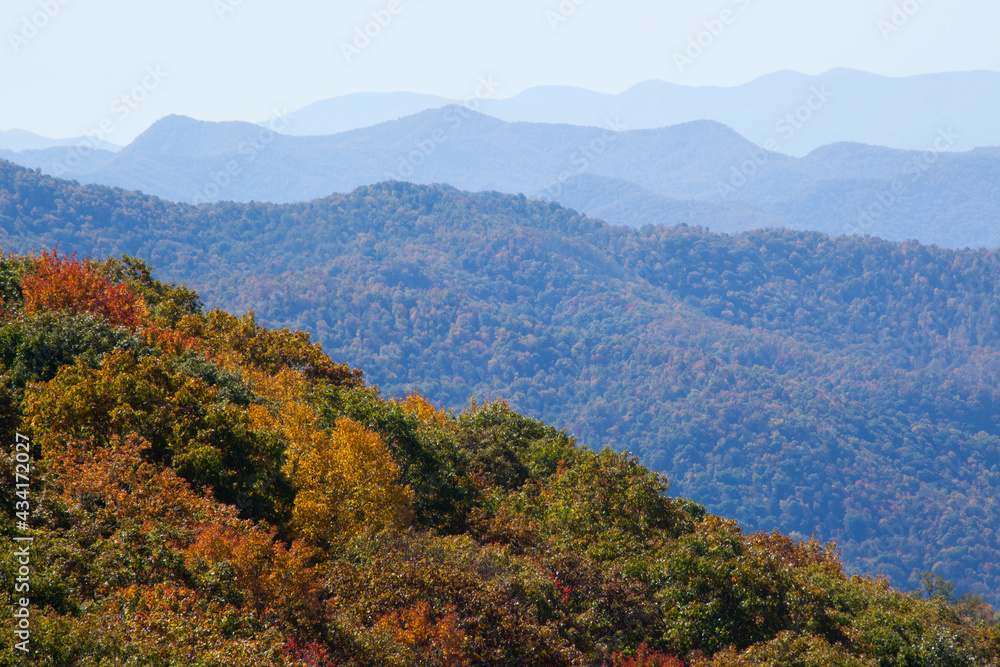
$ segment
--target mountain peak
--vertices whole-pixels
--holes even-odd
[[[270,130],[250,123],[239,121],[212,122],[199,120],[179,114],[172,114],[162,118],[154,123],[121,152],[123,156],[138,152],[168,155],[204,156],[234,150],[243,142]]]

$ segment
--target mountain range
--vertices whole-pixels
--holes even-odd
[[[800,157],[831,143],[850,142],[913,150],[931,149],[939,130],[952,126],[959,133],[953,151],[1000,145],[1000,129],[995,122],[995,109],[1000,107],[1000,73],[984,71],[943,73],[893,78],[847,69],[835,69],[814,76],[783,70],[735,87],[694,87],[649,80],[617,94],[605,94],[572,87],[536,87],[504,99],[504,82],[487,75],[469,83],[468,97],[456,100],[409,93],[362,93],[317,102],[295,112],[286,133],[303,136],[333,134],[396,119],[451,104],[460,104],[508,122],[528,122],[602,127],[616,117],[633,129],[652,129],[699,120],[712,120],[727,125],[760,147],[774,141],[777,151]]]
[[[674,490],[754,530],[781,530],[794,536],[836,540],[851,571],[882,574],[905,588],[915,588],[928,570],[994,602],[1000,586],[1000,533],[995,522],[1000,494],[1000,308],[1000,261],[995,251],[938,249],[933,246],[787,230],[766,230],[727,236],[685,226],[615,227],[547,202],[498,193],[471,194],[448,187],[388,182],[309,202],[285,204],[223,202],[195,207],[120,189],[74,184],[0,162],[0,244],[10,252],[53,247],[99,257],[127,253],[152,263],[161,277],[198,288],[208,305],[243,313],[253,308],[260,323],[309,331],[335,361],[365,368],[367,378],[391,396],[418,390],[448,408],[459,409],[471,399],[505,398],[516,409],[567,429],[588,446],[630,450],[673,480]]]
[[[951,126],[958,134],[950,150],[961,151],[1000,144],[1000,130],[993,121],[995,109],[1000,105],[1000,73],[989,71],[950,72],[903,77],[888,77],[842,68],[814,75],[782,70],[733,87],[702,86],[694,87],[654,80],[646,81],[615,95],[566,86],[541,86],[508,97],[504,82],[489,74],[470,80],[466,96],[453,99],[439,96],[404,92],[351,94],[315,102],[292,112],[277,112],[287,119],[284,133],[299,136],[326,136],[396,120],[428,110],[456,104],[505,121],[604,127],[610,119],[618,119],[632,129],[652,129],[699,120],[712,120],[725,124],[754,143],[789,155],[804,156],[817,148],[833,143],[850,142],[921,151],[932,149],[938,132]],[[76,145],[80,139],[49,139],[20,129],[0,133],[0,150],[17,151]],[[121,147],[102,142],[100,147],[114,152]]]
[[[851,143],[831,144],[800,158],[761,148],[719,122],[697,121],[656,129],[631,129],[619,118],[611,118],[605,128],[503,121],[454,105],[330,136],[287,136],[290,121],[278,119],[268,128],[240,122],[206,123],[175,115],[159,121],[120,152],[51,148],[38,151],[0,152],[0,156],[50,174],[80,181],[134,189],[177,201],[199,203],[223,200],[287,203],[313,199],[386,180],[450,184],[462,189],[506,191],[558,202],[593,217],[628,226],[682,223],[728,233],[772,227],[819,231],[829,234],[869,234],[892,240],[913,239],[950,248],[1000,246],[1000,148],[952,152],[961,135],[951,126],[937,132],[928,151],[908,151]]]

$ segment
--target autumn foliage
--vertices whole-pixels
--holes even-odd
[[[458,617],[453,607],[447,608],[443,614],[434,614],[428,602],[420,601],[409,607],[391,613],[381,618],[376,625],[376,629],[382,631],[388,630],[393,638],[403,646],[417,664],[432,664],[444,667],[466,667],[471,664],[463,649],[465,633],[458,623]]]
[[[772,533],[746,534],[736,522],[710,515],[697,503],[668,495],[669,482],[626,453],[581,449],[567,433],[515,412],[503,401],[475,403],[459,413],[439,409],[417,391],[400,400],[386,400],[354,370],[330,360],[304,334],[267,330],[248,317],[201,311],[199,300],[184,289],[157,283],[136,259],[94,264],[52,254],[0,262],[0,281],[9,287],[0,321],[0,425],[31,436],[31,492],[15,492],[16,462],[9,451],[0,451],[0,528],[5,536],[0,586],[14,590],[14,535],[32,534],[32,650],[24,665],[149,665],[168,667],[504,667],[508,665],[642,667],[995,665],[1000,641],[990,606],[977,599],[951,600],[948,584],[932,578],[927,599],[893,590],[884,580],[845,576],[834,546]],[[27,530],[12,519],[26,503],[32,510]],[[10,646],[13,623],[2,623],[0,637]],[[16,664],[10,651],[0,657],[0,666]]]
[[[416,416],[421,423],[432,427],[444,427],[447,423],[447,418],[446,414],[437,408],[424,396],[417,391],[414,391],[405,398],[400,404],[405,411]]]
[[[287,443],[282,470],[297,491],[293,513],[294,522],[301,535],[314,544],[336,544],[363,531],[389,527],[404,528],[412,518],[413,491],[400,482],[400,471],[379,435],[347,417],[339,418],[332,429],[321,428],[319,415],[307,399],[307,386],[302,375],[286,369],[274,375],[248,369],[247,376],[253,378],[255,389],[275,403],[274,413],[259,407],[250,408],[249,414],[255,428],[279,433]]]
[[[86,312],[97,314],[118,325],[134,328],[140,323],[145,306],[127,285],[121,283],[113,284],[99,274],[93,262],[79,260],[75,254],[59,256],[57,249],[34,257],[34,269],[26,274],[21,284],[24,301],[24,309],[27,314],[50,311],[63,311],[75,314]]]
[[[628,656],[616,655],[611,662],[609,667],[684,667],[684,663],[680,659],[666,654],[653,651],[650,649],[647,643],[643,642],[639,646],[634,656]]]

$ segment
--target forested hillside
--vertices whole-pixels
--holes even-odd
[[[567,429],[588,446],[630,450],[674,482],[673,490],[755,530],[781,530],[794,536],[837,540],[849,570],[882,574],[904,589],[916,589],[928,570],[996,603],[1000,557],[1000,480],[998,256],[986,251],[948,251],[916,244],[771,230],[730,237],[682,227],[615,228],[565,209],[512,196],[390,183],[299,205],[223,204],[195,208],[119,190],[75,186],[4,164],[0,187],[0,220],[6,249],[26,251],[48,245],[101,257],[127,252],[156,265],[158,276],[196,286],[210,305],[255,312],[260,323],[308,330],[335,359],[362,368],[386,396],[404,396],[417,388],[446,408],[461,409],[470,399],[504,398],[515,409]]]
[[[127,257],[87,261],[53,252],[0,258],[0,483],[1,584],[14,615],[0,626],[2,665],[92,666],[129,664],[171,667],[441,667],[522,665],[616,667],[833,667],[986,666],[1000,659],[1000,635],[989,605],[970,595],[957,600],[947,582],[927,574],[923,592],[908,596],[879,579],[845,575],[833,547],[771,533],[749,533],[691,501],[667,495],[668,481],[627,455],[578,447],[567,433],[513,411],[504,401],[469,404],[461,413],[440,409],[421,393],[391,399],[365,383],[361,372],[327,356],[301,332],[268,330],[249,318],[204,309],[196,292],[154,280],[143,262]]]

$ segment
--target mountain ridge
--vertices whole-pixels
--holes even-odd
[[[473,397],[506,399],[517,409],[573,431],[584,444],[634,450],[649,465],[671,476],[678,491],[755,530],[782,530],[795,536],[837,539],[851,572],[879,573],[911,589],[928,569],[990,600],[999,585],[989,564],[1000,559],[997,531],[984,530],[982,517],[996,516],[1000,485],[1000,426],[997,422],[1000,380],[1000,261],[996,252],[943,250],[932,246],[779,229],[721,236],[693,227],[616,228],[553,204],[500,193],[466,193],[451,187],[388,182],[308,203],[183,205],[120,190],[70,184],[0,162],[0,244],[11,251],[50,247],[104,256],[127,252],[158,265],[161,276],[199,288],[208,304],[242,313],[254,308],[263,324],[307,330],[337,359],[363,368],[386,393],[403,395],[417,389],[456,409]]]
[[[1000,104],[1000,73],[985,70],[887,77],[839,67],[813,76],[791,71],[773,72],[735,87],[706,86],[692,87],[655,80],[641,82],[615,95],[562,86],[538,86],[501,100],[487,95],[464,102],[505,121],[562,122],[578,125],[601,126],[617,114],[636,129],[650,129],[692,120],[709,119],[724,123],[760,146],[770,139],[781,141],[785,152],[799,157],[820,146],[840,141],[852,141],[912,150],[924,150],[942,124],[965,128],[965,134],[953,148],[957,150],[1000,145],[1000,135],[991,119],[991,110]],[[353,96],[317,102],[298,111],[308,132],[298,131],[294,120],[289,127],[290,134],[329,134],[351,128],[338,124],[338,103],[349,104]],[[797,110],[811,93],[812,87],[826,84],[833,96],[788,135],[788,126],[779,131],[779,121]],[[376,94],[367,113],[381,122],[405,116],[378,112],[377,99],[384,99],[390,107],[395,94]],[[427,102],[437,108],[448,103],[443,97]],[[841,99],[849,99],[852,105],[840,106]],[[416,113],[419,103],[406,108]],[[324,114],[330,118],[324,126]],[[318,114],[319,104],[325,111]]]
[[[76,180],[137,189],[178,201],[211,202],[220,200],[289,202],[306,201],[385,180],[451,184],[470,191],[496,190],[553,200],[616,224],[632,225],[686,222],[729,233],[776,226],[835,234],[870,233],[898,242],[910,238],[947,247],[1000,246],[1000,194],[995,173],[1000,163],[998,149],[982,148],[960,154],[943,150],[955,141],[953,131],[941,131],[934,151],[905,151],[844,142],[820,148],[799,159],[761,148],[716,121],[696,121],[654,130],[629,129],[619,118],[604,128],[502,121],[455,104],[365,128],[325,137],[296,137],[283,134],[281,121],[269,128],[243,123],[206,123],[177,116],[158,122],[117,155],[99,151],[72,162],[60,149],[4,156],[30,167]],[[823,206],[809,203],[821,195]],[[586,179],[588,191],[578,187]]]

